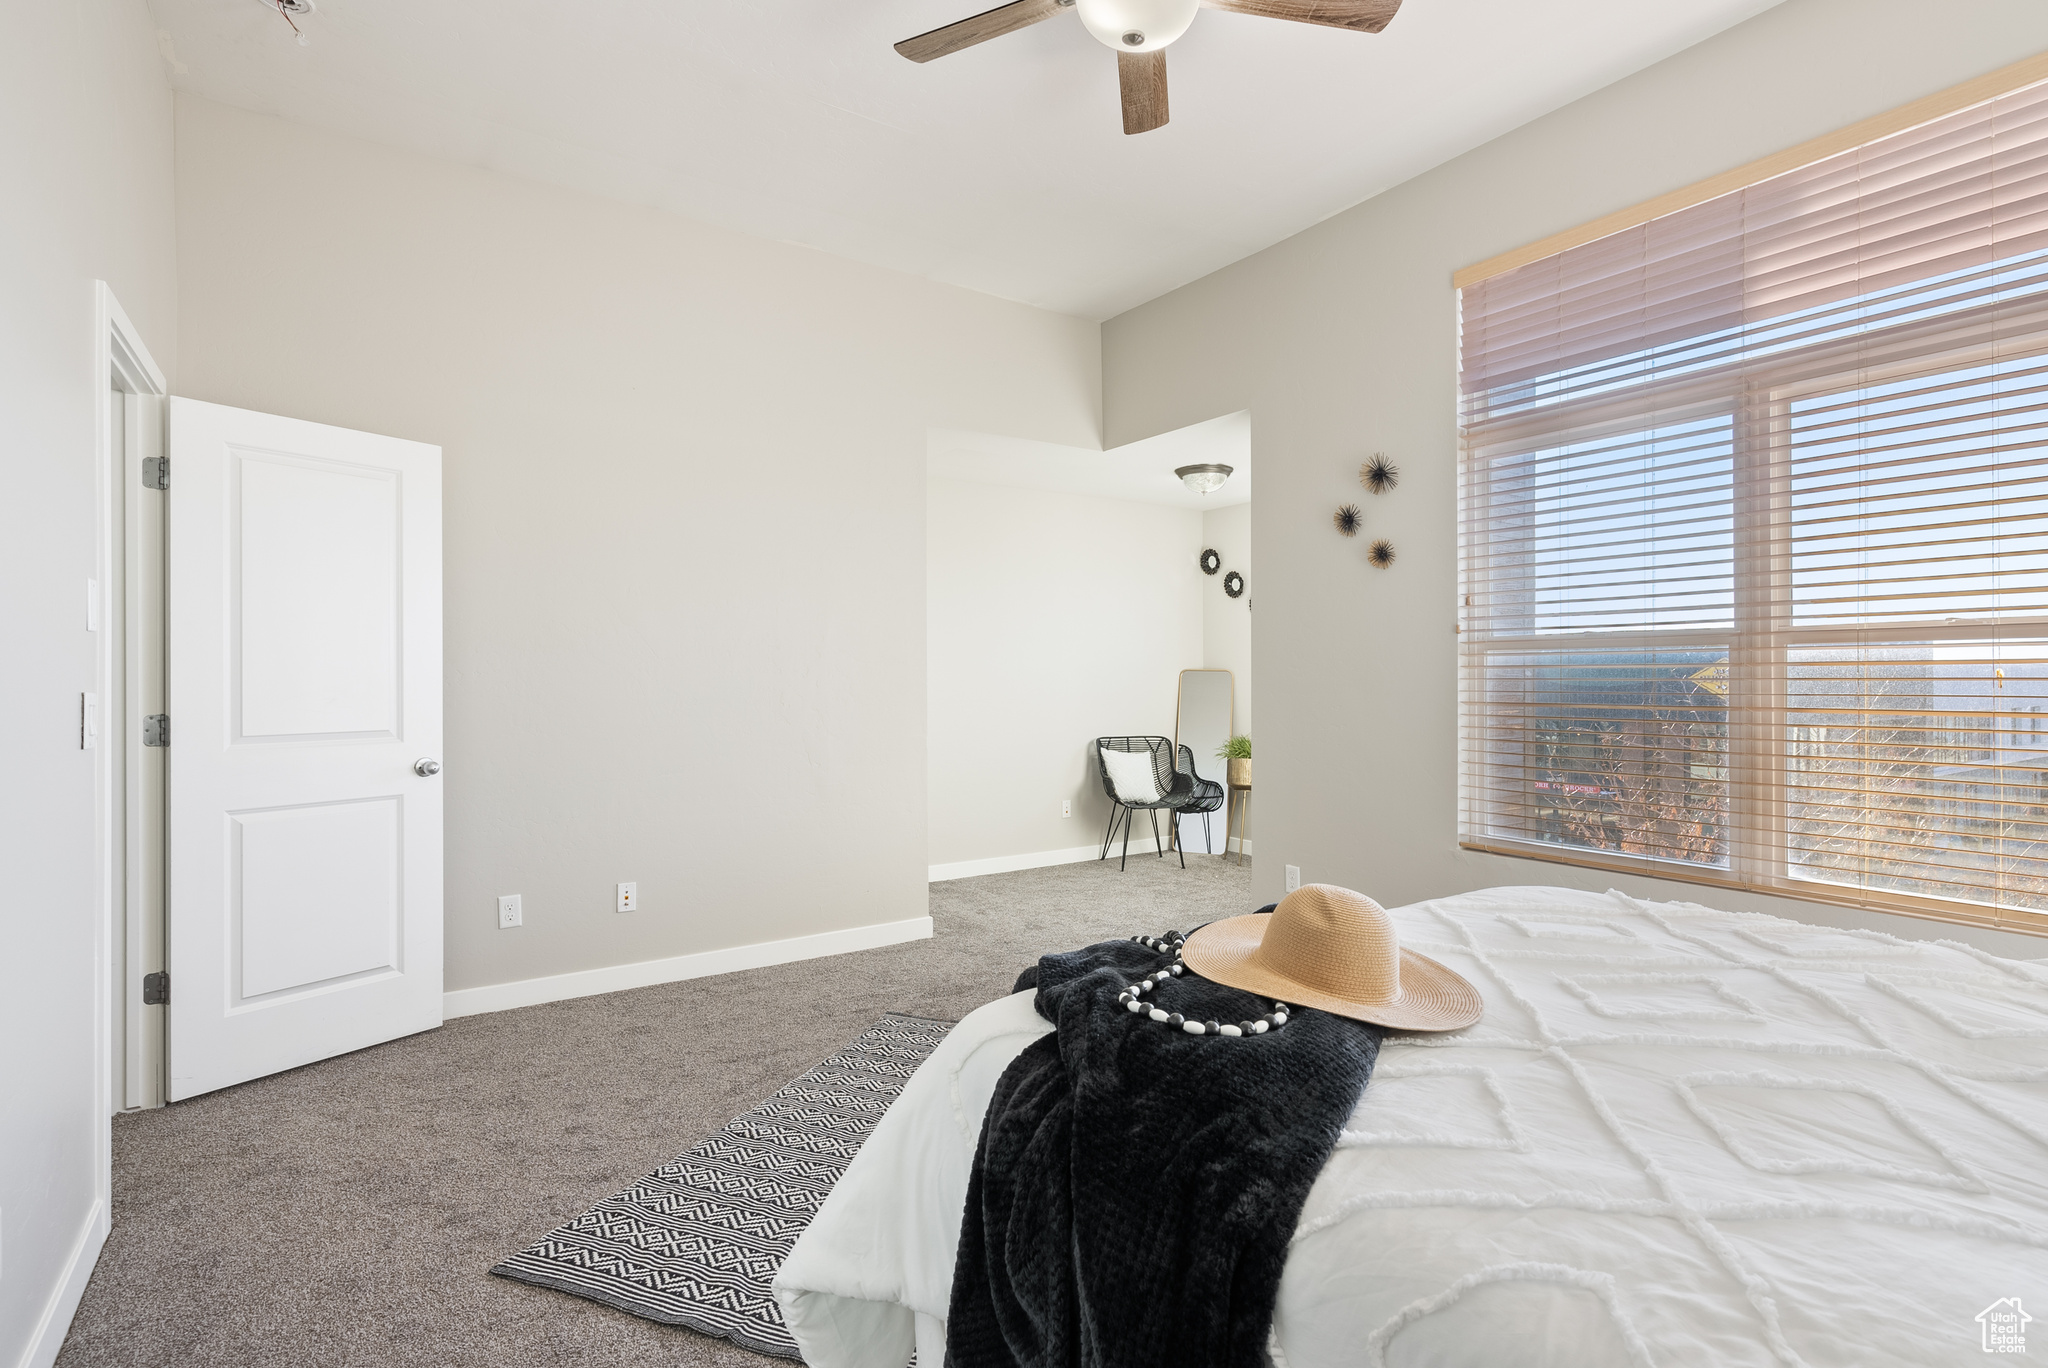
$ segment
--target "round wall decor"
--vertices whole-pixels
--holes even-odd
[[[1234,599],[1242,595],[1245,587],[1244,577],[1238,572],[1233,570],[1226,574],[1223,583],[1224,593]]]
[[[1368,561],[1377,568],[1385,568],[1393,564],[1395,559],[1394,547],[1390,541],[1382,539],[1373,542],[1368,553]]]
[[[1221,558],[1219,552],[1213,549],[1205,549],[1200,555],[1200,566],[1204,573],[1210,575],[1216,574],[1221,566]]]
[[[1351,537],[1357,534],[1362,524],[1362,513],[1356,504],[1346,504],[1337,509],[1333,517],[1334,525],[1341,535]]]
[[[1360,482],[1374,494],[1382,494],[1398,485],[1399,468],[1389,462],[1382,453],[1376,453],[1360,467]]]

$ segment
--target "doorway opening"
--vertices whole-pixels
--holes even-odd
[[[96,632],[96,692],[86,702],[80,743],[98,751],[96,768],[100,970],[102,1102],[108,1113],[163,1105],[165,1093],[165,1012],[144,1002],[145,978],[164,969],[165,813],[166,750],[144,742],[145,718],[164,712],[164,506],[159,484],[167,383],[107,284],[96,283],[99,396],[96,477],[99,514],[94,578],[88,586],[87,626]],[[111,1136],[106,1134],[100,1170],[104,1197],[110,1177]]]
[[[1175,738],[1184,671],[1221,671],[1235,676],[1235,713],[1226,687],[1219,707],[1204,714],[1186,758],[1173,746],[1174,764],[1224,793],[1225,760],[1216,754],[1232,733],[1250,730],[1250,510],[1253,467],[1251,414],[1240,410],[1104,451],[957,429],[930,431],[926,473],[926,716],[928,880],[935,881],[1101,859],[1108,821],[1120,816],[1097,750],[1102,737]],[[1206,827],[1198,814],[1180,825],[1187,853],[1224,854],[1226,815],[1219,801]],[[1176,826],[1164,820],[1156,844],[1149,825],[1129,834],[1134,852],[1172,852]],[[1004,779],[991,785],[987,765],[998,736]],[[1229,835],[1229,850],[1248,854],[1241,822]],[[1220,483],[1186,481],[1187,471],[1224,475]]]

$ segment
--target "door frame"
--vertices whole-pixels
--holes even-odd
[[[112,697],[115,636],[133,650],[126,586],[116,586],[113,569],[116,545],[124,547],[123,570],[133,566],[137,552],[134,520],[122,514],[135,491],[122,485],[131,442],[143,440],[142,428],[153,417],[158,429],[156,449],[161,452],[161,423],[169,390],[162,373],[107,283],[95,280],[95,345],[91,388],[94,403],[96,554],[93,556],[97,586],[94,685],[101,700]],[[139,977],[134,992],[116,1000],[114,982],[116,937],[129,944],[128,907],[132,878],[116,888],[117,870],[127,871],[137,836],[139,794],[130,792],[128,756],[142,729],[133,687],[123,687],[124,716],[102,715],[95,764],[96,939],[96,1092],[103,1122],[95,1128],[97,1153],[94,1164],[99,1229],[94,1233],[104,1239],[111,1212],[112,1113],[121,1109],[115,1074],[116,1008],[139,1003]],[[131,420],[117,434],[111,410],[112,391],[122,391],[146,401],[131,408]],[[117,851],[112,833],[127,832],[126,849]],[[133,680],[133,657],[129,650],[121,655]],[[129,821],[116,823],[118,802]],[[134,407],[141,408],[142,423],[132,421]]]

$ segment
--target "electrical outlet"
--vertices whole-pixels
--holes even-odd
[[[616,885],[616,911],[622,913],[637,911],[637,884],[632,882],[623,882]]]
[[[1289,892],[1298,890],[1301,885],[1301,874],[1298,866],[1285,865],[1285,889]]]
[[[523,922],[522,903],[521,894],[499,896],[498,901],[498,925],[500,929],[508,929],[521,926]]]
[[[1063,799],[1061,805],[1061,814],[1063,818],[1070,818],[1072,815],[1072,803],[1071,799]]]

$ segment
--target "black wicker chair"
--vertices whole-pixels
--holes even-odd
[[[1210,837],[1209,815],[1221,809],[1225,801],[1226,791],[1223,785],[1201,778],[1195,768],[1192,752],[1188,746],[1182,744],[1178,749],[1180,773],[1193,781],[1193,791],[1189,799],[1178,811],[1183,814],[1202,814],[1204,823],[1205,845],[1213,851],[1213,841]],[[1178,844],[1179,824],[1177,816],[1173,822],[1176,848]]]
[[[1195,794],[1195,782],[1190,775],[1181,773],[1175,768],[1172,742],[1165,737],[1099,737],[1096,742],[1098,766],[1105,792],[1112,801],[1112,815],[1102,843],[1100,859],[1105,859],[1114,837],[1119,819],[1123,821],[1124,837],[1120,868],[1127,868],[1131,815],[1134,810],[1147,810],[1153,829],[1156,853],[1163,859],[1164,849],[1159,843],[1156,815],[1159,809],[1177,813]],[[1149,753],[1159,798],[1149,802],[1128,802],[1118,794],[1102,756],[1104,750],[1114,750],[1132,754]]]

